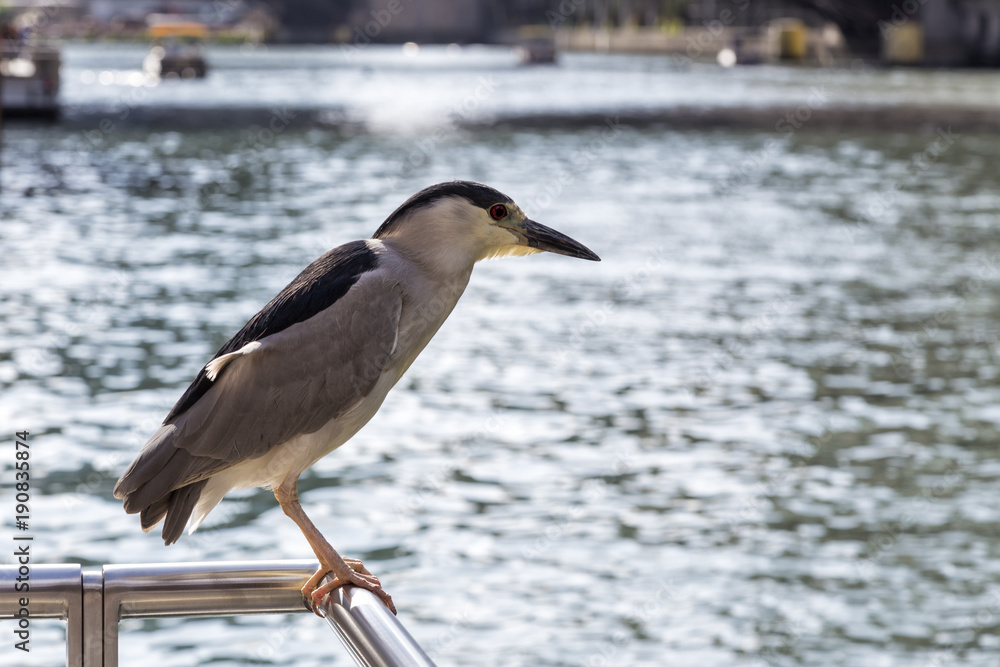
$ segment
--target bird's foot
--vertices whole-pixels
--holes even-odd
[[[396,609],[389,594],[382,587],[377,577],[367,570],[361,561],[356,559],[344,558],[347,569],[327,566],[322,562],[319,569],[306,583],[302,589],[303,597],[308,607],[318,616],[323,617],[320,612],[322,600],[332,591],[343,586],[351,584],[367,589],[380,597],[392,613],[396,615]],[[332,579],[323,585],[319,585],[327,575],[332,575]]]

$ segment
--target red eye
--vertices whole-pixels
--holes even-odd
[[[489,210],[490,216],[495,220],[500,220],[507,216],[507,210],[505,206],[501,204],[494,204]]]

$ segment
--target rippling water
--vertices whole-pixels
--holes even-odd
[[[303,502],[338,550],[364,559],[393,595],[405,624],[439,664],[901,665],[996,665],[1000,655],[998,388],[1000,137],[930,128],[905,132],[675,132],[668,128],[492,129],[415,133],[358,112],[362,125],[289,124],[270,138],[251,141],[246,127],[163,130],[127,123],[93,141],[92,127],[7,125],[0,154],[0,240],[4,273],[0,286],[0,424],[32,430],[36,493],[32,511],[35,556],[47,562],[113,563],[310,557],[307,543],[265,490],[226,500],[197,533],[166,549],[111,497],[112,484],[200,367],[234,331],[307,263],[335,244],[367,236],[407,195],[430,183],[457,177],[486,181],[516,198],[530,215],[579,239],[603,256],[600,265],[549,255],[481,264],[458,308],[366,429],[302,478]],[[123,623],[122,664],[347,664],[325,625],[303,616]],[[83,70],[125,69],[128,59],[111,47],[74,47],[66,61],[68,103],[85,105],[128,88],[80,88]],[[432,79],[468,81],[470,67],[523,77],[496,53],[434,70]],[[260,104],[314,94],[262,69]],[[32,659],[54,665],[62,654],[59,624],[40,624]],[[745,70],[750,80],[785,77],[792,96],[808,90],[808,71]],[[649,60],[596,59],[595,87]],[[212,82],[154,89],[151,95],[210,96]],[[908,73],[914,86],[935,82],[941,73]],[[10,490],[12,454],[6,448],[2,484]],[[736,106],[745,89],[712,92]],[[378,86],[357,96],[383,100],[393,92]],[[290,53],[309,63],[313,50]]]

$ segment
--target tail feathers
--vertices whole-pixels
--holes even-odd
[[[163,538],[167,545],[177,541],[190,517],[209,478],[207,469],[218,463],[214,460],[193,456],[186,451],[175,446],[173,440],[178,436],[175,424],[161,426],[129,468],[118,481],[114,490],[115,497],[123,500],[125,511],[131,514],[139,512],[142,529],[147,533],[163,520]]]
[[[141,526],[144,532],[149,532],[162,520],[164,520],[162,535],[165,544],[169,545],[177,541],[183,533],[185,527],[208,481],[207,478],[172,491],[168,495],[157,500],[139,511],[140,515]]]
[[[183,487],[172,492],[170,498],[170,505],[167,511],[162,532],[162,536],[166,545],[176,542],[183,533],[185,527],[208,481],[207,479]]]
[[[170,506],[170,502],[173,494],[141,510],[140,515],[141,527],[143,531],[148,533],[153,528],[165,517]]]

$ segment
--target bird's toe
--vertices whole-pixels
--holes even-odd
[[[364,565],[362,561],[358,559],[348,558],[344,558],[345,563],[354,571],[361,574],[365,575],[374,576]]]
[[[320,611],[325,597],[332,591],[345,585],[352,584],[368,590],[374,593],[383,601],[393,614],[397,613],[391,597],[382,587],[377,577],[369,573],[365,574],[353,570],[342,576],[336,575],[324,584],[310,591],[303,587],[303,594],[307,601],[307,606],[320,617],[324,616]]]

